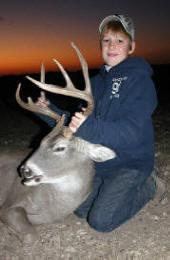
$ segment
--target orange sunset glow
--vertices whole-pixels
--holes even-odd
[[[53,1],[49,4],[44,1],[37,1],[30,3],[19,3],[20,1],[14,0],[12,3],[8,0],[2,4],[0,18],[1,40],[0,47],[0,76],[14,74],[22,74],[35,72],[39,72],[41,62],[44,61],[47,71],[54,71],[58,69],[52,60],[55,57],[67,70],[76,70],[80,68],[79,62],[74,51],[70,45],[72,41],[78,46],[88,63],[89,68],[98,68],[102,63],[99,44],[98,25],[104,17],[111,14],[110,10],[115,10],[115,13],[128,13],[133,19],[136,26],[136,40],[137,46],[135,55],[144,57],[151,63],[155,64],[170,63],[170,36],[166,20],[167,8],[164,6],[159,19],[154,20],[154,13],[150,14],[149,10],[145,11],[145,17],[141,16],[141,11],[131,5],[123,5],[123,1],[115,2],[108,0],[104,3],[94,1],[95,6],[90,6],[90,2],[75,4],[75,1],[70,1],[66,4]],[[144,9],[145,5],[143,1],[140,7]],[[155,3],[155,7],[160,8],[159,4]],[[160,18],[164,16],[164,20]]]

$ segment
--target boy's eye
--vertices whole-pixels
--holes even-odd
[[[103,39],[104,44],[105,43],[109,42],[109,39]]]
[[[120,39],[119,40],[118,38],[118,42],[121,43],[124,41]]]

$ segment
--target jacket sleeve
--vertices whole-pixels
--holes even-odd
[[[50,103],[48,106],[49,108],[60,115],[65,114],[66,116],[65,121],[65,125],[67,125],[69,120],[70,114],[68,111],[62,110],[56,107],[54,104]],[[36,113],[36,116],[40,118],[42,120],[50,127],[54,127],[56,123],[56,121],[52,118],[51,118],[48,116],[41,114]]]
[[[136,146],[136,144],[140,138],[141,131],[146,121],[151,119],[151,116],[157,104],[157,99],[156,95],[155,88],[151,79],[146,75],[141,75],[140,78],[138,74],[138,77],[129,77],[129,81],[125,89],[122,91],[121,96],[119,113],[119,117],[116,121],[110,120],[95,119],[95,113],[92,113],[87,119],[80,127],[75,134],[92,143],[96,143],[102,144],[116,150],[117,146],[121,149],[125,148],[130,145],[132,146]]]

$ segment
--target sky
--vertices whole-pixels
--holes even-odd
[[[141,1],[131,0],[39,0],[1,0],[0,9],[0,76],[39,72],[41,63],[43,60],[46,67],[46,71],[53,71],[58,70],[52,59],[55,58],[68,70],[75,70],[80,69],[79,61],[70,44],[72,41],[76,44],[87,61],[90,68],[97,68],[101,66],[102,62],[100,51],[98,27],[101,21],[107,16],[115,13],[129,15],[133,20],[135,25],[136,35],[136,47],[135,56],[141,56],[149,62],[153,64],[170,64],[170,0],[145,0]]]

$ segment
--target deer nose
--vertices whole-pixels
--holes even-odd
[[[26,178],[31,178],[32,176],[32,172],[27,166],[23,165],[22,165],[19,170],[21,175],[21,177]]]

